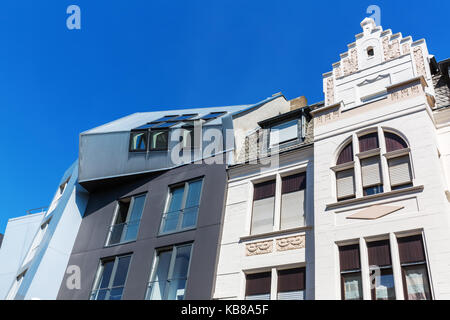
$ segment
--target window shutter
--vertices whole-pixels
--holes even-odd
[[[299,191],[282,194],[281,205],[281,229],[286,229],[304,226],[305,222],[304,215],[305,209],[305,190],[301,190]]]
[[[355,195],[354,173],[354,168],[346,170],[340,171],[336,173],[337,187],[337,195],[338,199],[347,197]]]
[[[282,178],[282,194],[304,190],[306,187],[306,172],[302,172],[304,173],[301,173],[285,177]]]
[[[396,150],[403,149],[408,147],[406,143],[403,139],[398,136],[394,134],[389,132],[385,132],[385,136],[386,150],[387,152],[391,152]]]
[[[265,273],[249,274],[246,277],[246,297],[251,299],[268,300],[270,299],[271,283],[271,272],[263,272]]]
[[[391,257],[390,253],[389,240],[383,240],[379,241],[376,241],[367,243],[368,251],[369,263],[370,265],[383,266],[387,266],[391,265]]]
[[[398,244],[399,250],[400,260],[401,264],[406,263],[421,262],[425,261],[425,257],[424,248],[421,235],[416,235],[414,236],[398,238]]]
[[[263,199],[276,196],[275,195],[276,180],[272,180],[270,181],[269,181],[257,184],[254,185],[254,201]]]
[[[353,244],[355,245],[351,245],[343,246],[339,247],[339,251],[340,267],[341,271],[345,271],[358,270],[360,269],[360,262],[359,245],[357,244]]]
[[[393,158],[388,160],[390,180],[391,180],[391,186],[396,186],[411,183],[412,181],[412,175],[410,166],[409,155]]]
[[[353,161],[353,145],[351,141],[346,147],[344,147],[339,155],[337,162],[337,166],[338,165]]]
[[[380,156],[375,156],[377,157],[372,157],[364,159],[361,160],[362,179],[363,187],[365,187],[377,185],[381,184]]]
[[[359,137],[359,145],[360,149],[359,152],[363,152],[378,148],[379,146],[378,138],[378,134],[379,133],[375,132]]]
[[[286,292],[304,290],[305,288],[305,268],[295,268],[297,269],[282,270],[278,271],[278,292]]]

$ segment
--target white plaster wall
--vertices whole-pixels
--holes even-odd
[[[316,299],[340,299],[339,261],[336,242],[351,240],[360,241],[361,238],[398,233],[411,230],[423,230],[427,249],[430,275],[434,292],[434,299],[450,299],[450,249],[448,245],[450,240],[449,213],[444,191],[446,182],[442,173],[440,160],[438,156],[436,130],[430,116],[430,111],[420,96],[365,113],[362,109],[360,116],[341,120],[315,129],[322,138],[315,142],[314,150],[315,166],[315,235]],[[326,205],[336,202],[333,172],[330,168],[336,159],[336,150],[341,143],[356,132],[371,127],[384,127],[393,128],[404,134],[410,144],[415,186],[424,185],[424,191],[405,195],[399,195],[384,199],[327,211]],[[355,212],[361,207],[378,203],[397,203],[406,206],[400,211],[376,220],[363,221],[346,219],[342,216]],[[386,108],[390,108],[390,112],[386,112]],[[408,113],[407,108],[414,112]]]

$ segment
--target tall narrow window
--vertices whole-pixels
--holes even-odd
[[[398,243],[404,290],[404,295],[406,300],[431,300],[431,294],[425,254],[423,243],[421,235],[416,235],[414,236],[398,238]]]
[[[26,273],[28,269],[24,271],[21,274],[16,277],[14,282],[6,298],[6,300],[14,300],[16,297],[18,291],[24,279]]]
[[[391,256],[389,244],[389,240],[382,240],[367,243],[370,268],[370,273],[376,275],[376,270],[380,271],[379,277],[375,276],[375,285],[372,291],[372,300],[391,300],[395,299],[395,293],[393,272],[391,262]]]
[[[251,234],[257,234],[262,233],[269,232],[273,231],[274,208],[275,200],[275,193],[276,181],[272,180],[268,181],[254,185],[253,210],[252,217],[251,230]]]
[[[389,176],[392,190],[408,187],[412,186],[412,172],[411,168],[409,151],[407,143],[403,139],[397,135],[393,133],[389,132],[385,132],[386,149],[388,158]]]
[[[94,288],[91,294],[91,300],[121,300],[127,276],[131,257],[131,255],[124,255],[102,260],[98,270]]]
[[[305,224],[305,220],[304,216],[305,212],[305,200],[306,178],[306,172],[296,174],[282,178],[282,188],[281,211],[281,229],[287,229],[302,226]]]
[[[136,240],[139,228],[140,221],[145,202],[146,195],[141,195],[133,197],[119,200],[117,204],[113,222],[108,236],[107,245],[112,245],[126,242]]]
[[[297,269],[279,270],[278,273],[278,287],[277,300],[305,300],[305,268],[295,268]]]
[[[24,266],[32,260],[36,254],[40,246],[46,232],[48,228],[48,226],[52,218],[50,217],[42,224],[34,238],[32,244],[28,253],[23,262],[22,266]]]
[[[153,151],[160,151],[167,150],[168,148],[168,130],[154,130],[150,131],[150,150]]]
[[[192,244],[186,245],[176,246],[168,250],[162,250],[158,252],[155,260],[151,277],[147,290],[146,297],[147,300],[183,300],[185,295],[186,284],[188,277],[190,259],[192,248]]]
[[[246,274],[246,285],[245,300],[270,300],[271,290],[271,272],[262,272],[264,273]]]
[[[165,214],[163,215],[161,231],[162,233],[178,231],[189,228],[195,227],[200,203],[202,187],[202,179],[192,181],[183,183],[183,184],[171,187]]]
[[[145,152],[147,149],[147,138],[148,132],[146,131],[132,131],[130,134],[130,138],[129,151],[132,152]]]
[[[363,299],[361,276],[360,256],[358,243],[353,245],[339,246],[340,271],[341,275],[341,290],[342,300],[359,300]]]
[[[381,174],[381,167],[380,156],[374,156],[362,159],[361,160],[361,165],[362,179],[364,195],[371,195],[383,192],[383,188]]]
[[[337,166],[336,173],[336,180],[337,200],[339,201],[354,198],[355,196],[355,184],[354,167],[353,163],[354,159],[352,141],[350,141],[341,151],[336,162]]]

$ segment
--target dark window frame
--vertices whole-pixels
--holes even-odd
[[[148,130],[133,130],[130,132],[129,145],[129,152],[134,153],[143,153],[148,151],[149,141],[149,137]],[[134,135],[139,134],[141,133],[144,133],[145,137],[145,150],[143,149],[134,149],[133,146],[133,139]]]

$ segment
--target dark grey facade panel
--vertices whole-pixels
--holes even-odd
[[[192,242],[193,246],[185,295],[185,299],[211,299],[213,290],[219,238],[225,197],[226,181],[226,174],[225,165],[191,164],[155,175],[140,177],[135,180],[109,186],[102,188],[98,186],[92,194],[78,233],[68,265],[76,265],[80,267],[81,275],[81,289],[69,289],[66,284],[67,278],[71,275],[66,274],[59,291],[58,299],[88,299],[92,290],[97,270],[101,259],[128,253],[133,253],[122,299],[144,299],[156,249],[174,245]],[[161,221],[170,185],[190,180],[199,177],[203,177],[203,186],[199,208],[196,228],[191,230],[171,234],[159,235]],[[140,224],[137,240],[126,244],[105,247],[109,227],[112,221],[117,199],[138,194],[147,191],[147,196]]]

